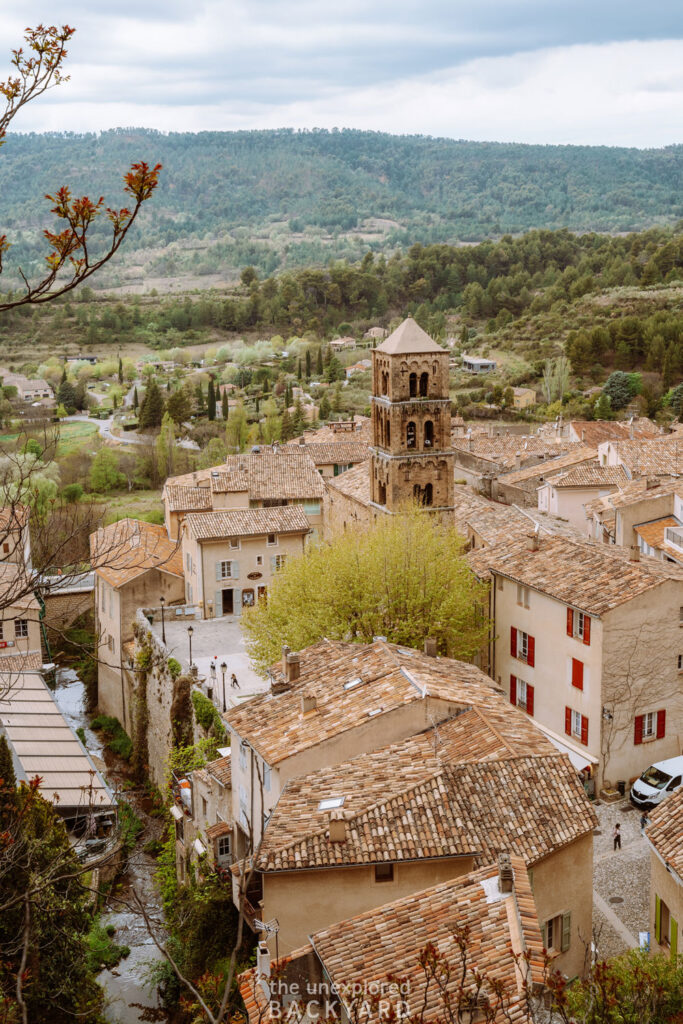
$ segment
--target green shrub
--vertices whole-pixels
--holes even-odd
[[[144,827],[142,821],[137,815],[129,803],[121,801],[118,808],[118,818],[120,835],[124,850],[126,854],[130,854],[134,847],[138,836]]]
[[[76,733],[79,739],[84,746],[86,746],[86,736],[83,727],[77,727]]]
[[[67,485],[62,488],[62,497],[64,501],[70,504],[79,502],[84,494],[83,487],[78,483],[73,483]]]
[[[197,721],[207,733],[212,730],[217,739],[222,742],[226,737],[226,733],[222,720],[218,711],[210,700],[200,690],[193,690],[191,697]]]
[[[93,719],[91,723],[91,728],[95,730],[100,730],[105,734],[107,745],[112,752],[116,754],[124,760],[128,761],[132,753],[132,741],[121,725],[118,719],[112,716],[100,714]]]
[[[172,679],[175,680],[180,675],[182,668],[181,663],[176,659],[171,656],[168,660],[167,665]]]
[[[112,936],[115,932],[115,928],[111,925],[104,927],[98,919],[93,924],[87,938],[87,951],[86,956],[89,970],[96,973],[104,969],[113,969],[119,962],[130,954],[130,947],[123,945],[119,945],[112,941]]]

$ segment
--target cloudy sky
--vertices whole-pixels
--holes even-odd
[[[0,0],[0,76],[5,77],[7,52],[19,42],[24,26],[57,21],[77,27],[68,58],[71,81],[24,110],[12,130],[93,130],[126,125],[189,131],[282,127],[350,127],[481,140],[650,146],[683,142],[683,5],[681,0],[299,0],[23,0]]]

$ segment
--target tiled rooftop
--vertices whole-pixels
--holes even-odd
[[[13,608],[38,610],[39,605],[33,590],[33,583],[30,576],[26,574],[24,566],[13,562],[0,562],[0,619],[11,617]]]
[[[683,788],[669,796],[658,806],[648,813],[649,823],[646,829],[646,836],[664,861],[683,879]]]
[[[541,463],[503,474],[499,478],[499,484],[516,485],[550,478],[568,467],[572,467],[583,462],[591,462],[597,459],[598,451],[580,445],[573,445],[571,451],[557,457],[545,460]]]
[[[336,464],[340,465],[361,463],[369,457],[369,446],[366,442],[359,440],[344,440],[343,435],[337,440],[332,440],[328,442],[307,442],[303,445],[295,444],[282,445],[280,451],[287,454],[297,454],[304,450],[312,459],[315,465],[319,466]]]
[[[681,475],[683,471],[683,438],[676,435],[661,437],[654,439],[626,440],[614,442],[612,447],[618,461],[626,467],[631,477],[653,475],[657,476],[668,475]]]
[[[590,462],[578,466],[552,479],[552,485],[557,488],[588,487],[622,486],[628,484],[628,477],[623,466],[602,466],[596,463]]]
[[[570,421],[569,425],[575,432],[577,439],[592,447],[596,447],[607,440],[618,440],[652,438],[660,436],[657,426],[649,418],[634,420],[631,424],[621,421]]]
[[[261,871],[280,871],[467,855],[490,858],[507,849],[516,852],[530,865],[595,828],[595,817],[570,761],[554,747],[523,712],[510,707],[500,695],[492,694],[488,702],[493,708],[476,706],[412,738],[290,781],[283,792],[268,824],[255,864]],[[319,808],[321,800],[342,799],[347,839],[341,843],[329,841],[329,810]]]
[[[209,510],[212,508],[212,501],[211,492],[208,486],[199,487],[195,486],[177,484],[175,485],[166,485],[162,496],[170,512],[183,512]]]
[[[365,991],[364,986],[398,977],[405,981],[410,1012],[427,1024],[435,1024],[456,1014],[462,959],[455,932],[457,927],[468,927],[466,989],[473,987],[472,971],[480,972],[489,984],[493,982],[502,987],[504,1004],[492,1019],[495,1024],[526,1024],[530,1021],[517,956],[529,953],[529,983],[543,984],[543,945],[534,902],[523,861],[513,856],[514,892],[500,893],[497,864],[489,865],[461,877],[421,891],[329,927],[311,936],[311,942],[331,983],[344,992]],[[426,983],[420,960],[420,953],[430,942],[449,963],[445,994],[441,994],[438,985]],[[354,998],[344,995],[348,1015],[354,1020]],[[376,1008],[364,1018],[371,1024],[382,1020]],[[496,1007],[496,998],[489,989],[487,993]],[[471,1019],[467,1009],[465,1019]]]
[[[634,527],[635,531],[650,547],[661,550],[666,550],[672,547],[665,540],[667,527],[676,528],[683,533],[683,528],[677,518],[673,516],[668,516],[652,522],[644,523]],[[681,557],[679,552],[672,548],[669,552],[672,557]]]
[[[168,538],[165,527],[133,519],[125,519],[100,529],[91,536],[91,557],[93,569],[108,583],[115,588],[123,586],[152,567],[179,577],[183,577],[182,552],[178,544]]]
[[[549,438],[535,435],[528,436],[508,434],[490,436],[486,434],[474,434],[471,438],[463,437],[452,437],[452,446],[455,450],[492,462],[492,469],[499,467],[512,470],[515,466],[517,454],[521,455],[522,463],[529,458],[537,459],[543,457],[552,458],[575,449],[586,447],[578,443],[553,437]]]
[[[342,494],[364,505],[369,504],[371,497],[369,461],[357,465],[340,475],[327,481],[327,485],[330,491]]]
[[[205,513],[189,513],[185,519],[185,524],[190,534],[198,540],[213,540],[232,537],[244,537],[266,535],[272,533],[309,533],[310,527],[308,519],[301,505],[292,505],[269,508],[219,510]]]
[[[229,456],[226,462],[210,468],[171,478],[166,483],[166,489],[178,487],[196,487],[204,483],[215,493],[230,493],[248,491],[250,500],[275,499],[291,500],[321,498],[324,494],[324,484],[312,459],[303,446],[301,451],[285,452],[276,446],[263,446],[258,453],[249,453]]]
[[[493,571],[551,596],[564,603],[599,617],[623,603],[660,585],[669,578],[683,582],[683,568],[652,558],[641,558],[639,562],[630,561],[628,550],[618,547],[572,540],[559,536],[541,536],[538,550],[530,551],[528,542],[515,540],[492,549],[482,549],[467,556],[471,567],[480,575]]]
[[[287,758],[365,724],[372,718],[412,703],[422,703],[427,696],[439,699],[464,709],[475,703],[479,706],[499,706],[492,680],[473,665],[444,658],[431,658],[417,651],[380,641],[369,644],[355,644],[324,640],[300,652],[300,678],[284,693],[269,692],[226,714],[225,719],[241,738],[247,740],[271,766]],[[315,693],[317,704],[314,712],[302,713],[302,694]],[[271,670],[276,680],[283,678],[278,664]],[[344,686],[356,680],[361,682]]]

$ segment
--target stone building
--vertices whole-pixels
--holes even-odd
[[[372,409],[373,443],[370,470],[371,501],[393,513],[408,501],[416,500],[435,509],[451,509],[453,505],[454,461],[450,446],[449,355],[422,330],[414,320],[408,317],[373,353],[373,386]]]

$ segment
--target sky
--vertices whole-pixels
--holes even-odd
[[[12,123],[12,131],[88,131],[135,126],[170,131],[344,127],[490,141],[656,147],[683,142],[683,2],[677,0],[342,0],[19,0],[0,0],[0,79],[6,78],[9,51],[19,44],[26,25],[66,23],[78,29],[69,46],[68,70],[72,80],[27,106]]]

